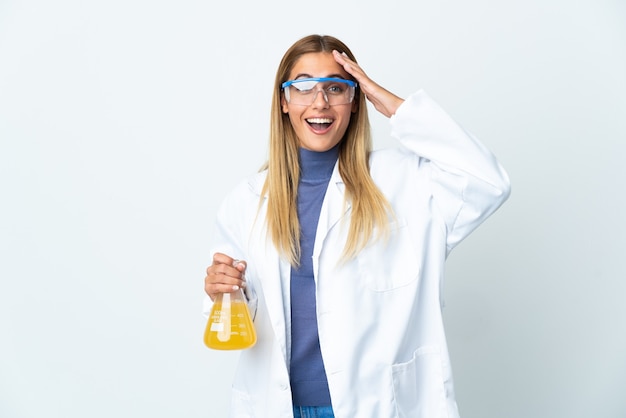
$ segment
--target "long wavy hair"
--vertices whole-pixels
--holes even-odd
[[[350,49],[341,41],[331,36],[309,35],[297,41],[287,50],[280,63],[276,74],[271,109],[269,152],[268,160],[262,168],[268,171],[262,195],[268,197],[268,203],[266,223],[268,231],[273,243],[282,255],[294,266],[299,266],[301,253],[300,242],[300,225],[297,213],[297,193],[300,176],[299,149],[299,141],[289,119],[289,115],[282,112],[281,101],[282,95],[281,84],[287,80],[296,62],[302,55],[310,53],[330,53],[334,50],[345,53],[351,59],[356,61]],[[356,109],[351,115],[348,127],[339,145],[338,169],[344,183],[346,192],[346,202],[352,205],[348,235],[342,258],[344,260],[352,258],[375,236],[386,235],[388,231],[389,217],[392,212],[390,204],[372,180],[369,170],[369,156],[372,150],[372,140],[365,96],[357,88],[354,100],[357,104]]]

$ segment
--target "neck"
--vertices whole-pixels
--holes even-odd
[[[327,151],[319,152],[300,148],[300,161],[301,175],[302,179],[327,179],[331,176],[338,157],[339,147],[337,144],[336,146]]]

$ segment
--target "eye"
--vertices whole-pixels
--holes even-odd
[[[348,87],[346,84],[340,83],[335,83],[337,84],[332,84],[327,87],[326,90],[327,94],[338,95],[340,95],[344,93]]]

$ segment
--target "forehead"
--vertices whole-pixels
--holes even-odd
[[[336,62],[331,53],[323,52],[316,53],[308,53],[301,56],[295,63],[289,75],[289,79],[294,79],[303,76],[316,77],[340,76],[343,78],[349,78],[348,73]]]

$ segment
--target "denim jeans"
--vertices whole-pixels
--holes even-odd
[[[303,406],[305,407],[294,406],[293,409],[294,414],[294,418],[334,418],[332,407],[328,406]]]

